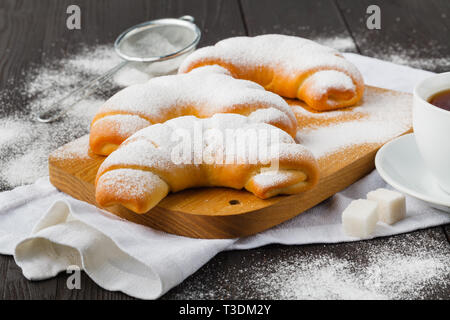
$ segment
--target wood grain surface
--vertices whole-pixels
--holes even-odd
[[[201,46],[214,43],[223,38],[236,35],[253,35],[269,32],[277,32],[314,38],[339,37],[353,39],[353,48],[348,50],[423,69],[440,72],[450,70],[450,51],[448,39],[450,24],[450,2],[446,0],[392,0],[388,1],[370,0],[282,0],[278,1],[250,0],[197,1],[175,0],[171,1],[137,0],[130,1],[114,0],[0,0],[0,90],[14,90],[24,80],[31,66],[42,63],[49,59],[59,59],[77,51],[81,45],[110,44],[125,27],[150,19],[192,14],[203,31]],[[438,247],[449,249],[450,226],[422,230],[407,234],[361,242],[326,245],[321,244],[297,246],[272,245],[252,250],[222,252],[184,282],[166,294],[162,299],[241,298],[263,299],[269,296],[255,290],[255,282],[250,282],[246,274],[238,271],[251,268],[252,272],[262,272],[264,265],[270,267],[276,261],[288,261],[292,257],[304,261],[305,267],[313,266],[314,261],[331,256],[345,257],[350,261],[365,261],[367,250],[382,250],[387,244],[394,250],[419,247],[425,242],[433,242]],[[123,293],[104,291],[83,274],[81,290],[68,290],[66,286],[67,275],[63,273],[53,279],[37,282],[30,282],[22,276],[12,257],[0,255],[0,299],[131,299]],[[79,4],[83,15],[83,30],[71,31],[65,27],[66,9],[69,4]],[[365,23],[367,5],[377,3],[382,11],[382,30],[366,30]],[[18,94],[11,105],[0,107],[0,116],[19,114],[26,108],[27,99]],[[448,286],[439,286],[430,287],[425,299],[448,299]],[[0,175],[0,188],[5,191],[9,188]],[[409,254],[414,259],[414,251]]]
[[[355,1],[349,0],[336,1],[348,26],[351,34],[361,54],[371,56],[436,72],[450,71],[450,59],[448,58],[450,50],[450,43],[449,39],[450,29],[449,15],[450,9],[450,1],[430,0],[425,1],[415,0],[411,1],[397,0],[390,1],[370,0]],[[360,15],[370,5],[379,5],[381,13],[381,30],[369,30],[365,24],[364,15]]]

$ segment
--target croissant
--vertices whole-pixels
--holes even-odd
[[[179,73],[185,73],[195,68],[206,65],[219,65],[230,71],[233,77],[253,81],[260,84],[266,89],[287,98],[297,98],[304,101],[311,108],[320,111],[331,110],[354,105],[361,99],[364,89],[363,79],[357,68],[347,60],[336,50],[303,38],[283,35],[262,35],[254,37],[236,37],[223,40],[214,45],[202,48],[194,52],[183,61],[179,69]]]
[[[90,148],[95,154],[107,155],[116,149],[126,139],[139,130],[152,124],[161,123],[176,117],[188,115],[193,115],[200,118],[205,118],[217,113],[234,113],[241,114],[278,127],[295,137],[297,129],[297,122],[294,114],[287,103],[279,96],[266,90],[258,84],[248,81],[233,78],[226,69],[216,66],[207,66],[186,74],[165,76],[152,79],[146,83],[130,86],[118,92],[104,103],[95,116],[91,124],[90,141]]]
[[[239,189],[244,188],[263,199],[280,194],[295,194],[311,188],[318,182],[318,166],[312,153],[300,144],[296,144],[293,138],[285,132],[269,124],[254,122],[251,118],[235,114],[217,114],[210,118],[202,119],[191,116],[184,116],[144,128],[130,137],[105,159],[98,171],[96,178],[96,201],[101,206],[120,204],[137,213],[144,213],[154,207],[169,193],[189,188],[207,186],[218,186]]]

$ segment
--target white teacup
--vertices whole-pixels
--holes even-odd
[[[414,135],[420,152],[424,160],[426,165],[436,179],[441,188],[448,193],[450,193],[450,111],[432,105],[428,101],[433,95],[439,92],[450,89],[450,72],[435,75],[420,82],[414,89],[413,118]]]

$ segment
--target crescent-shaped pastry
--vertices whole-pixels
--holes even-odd
[[[210,118],[202,119],[191,116],[180,117],[142,129],[130,137],[115,151],[110,154],[99,168],[96,179],[96,202],[102,206],[120,204],[137,213],[145,213],[160,202],[168,193],[194,187],[217,186],[239,189],[244,188],[261,198],[266,198],[281,194],[294,194],[312,188],[318,181],[318,166],[312,153],[300,144],[296,144],[293,138],[285,132],[271,125],[255,122],[251,118],[235,114],[217,114]]]
[[[258,84],[248,81],[233,78],[226,69],[216,66],[207,66],[182,75],[173,75],[154,78],[146,83],[130,86],[118,92],[103,104],[92,121],[90,136],[90,148],[95,154],[107,155],[116,149],[126,139],[139,130],[152,124],[161,123],[173,118],[187,115],[191,115],[201,118],[206,118],[218,113],[235,113],[247,116],[275,126],[285,131],[294,138],[297,130],[297,124],[295,116],[287,103],[279,96],[266,90]]]
[[[260,84],[266,89],[287,98],[296,98],[305,101],[307,105],[318,111],[331,110],[354,105],[361,99],[364,89],[364,84],[362,76],[356,67],[348,61],[336,50],[303,38],[283,35],[262,35],[254,37],[238,37],[222,40],[215,45],[202,48],[189,55],[179,68],[179,73],[185,73],[195,68],[206,65],[219,65],[229,70],[234,77],[253,81]]]

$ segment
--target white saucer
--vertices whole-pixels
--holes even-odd
[[[398,190],[426,202],[431,206],[450,213],[450,195],[441,189],[434,178],[428,170],[425,165],[417,147],[414,134],[409,134],[400,137],[384,145],[378,152],[375,159],[375,164],[378,171],[382,178],[389,184]]]

